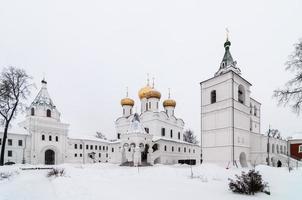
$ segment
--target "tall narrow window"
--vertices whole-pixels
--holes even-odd
[[[74,148],[77,149],[77,144],[74,144]]]
[[[80,149],[84,148],[83,147],[82,144],[79,145]]]
[[[243,86],[241,85],[239,85],[238,90],[238,101],[243,104],[245,103],[245,90]]]
[[[34,116],[35,114],[35,109],[33,108],[31,108],[31,116]]]
[[[146,111],[148,111],[148,103],[146,103]]]
[[[180,132],[178,132],[178,138],[180,141]]]
[[[254,106],[254,116],[257,116],[257,112],[258,110],[256,106]]]
[[[121,134],[119,133],[117,133],[117,139],[120,139]]]
[[[211,104],[216,103],[216,90],[212,90],[214,91],[211,91]]]
[[[167,146],[164,146],[164,151],[167,151]]]
[[[10,150],[8,150],[8,157],[12,157],[12,151]]]
[[[162,128],[161,131],[161,136],[165,136],[165,128]]]
[[[58,136],[55,137],[56,142],[58,142],[59,138],[58,140]]]
[[[51,117],[51,110],[49,109],[47,109],[46,114],[47,117]]]
[[[53,136],[49,135],[49,141],[52,141],[52,137]]]
[[[12,139],[8,139],[8,146],[12,146]]]
[[[172,152],[174,152],[174,146],[172,146]]]
[[[18,140],[18,146],[22,146],[23,141],[22,140]]]
[[[170,138],[173,138],[173,130],[171,128],[170,133]]]
[[[42,139],[44,142],[45,138],[45,135],[42,135]]]
[[[151,102],[149,102],[149,109],[151,109]]]

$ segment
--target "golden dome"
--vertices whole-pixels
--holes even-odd
[[[139,90],[138,95],[140,99],[146,98],[147,94],[151,89],[152,91],[152,88],[148,85],[144,87]]]
[[[132,98],[125,97],[127,98],[123,98],[121,101],[121,105],[124,106],[134,106],[134,100],[130,99]]]
[[[161,97],[161,93],[153,88],[147,93],[146,98],[156,98],[160,99]]]
[[[166,107],[171,106],[172,107],[176,107],[176,101],[172,99],[168,99],[163,102],[163,106]]]

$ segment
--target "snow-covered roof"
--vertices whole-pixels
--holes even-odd
[[[99,138],[95,135],[90,135],[92,134],[88,135],[88,134],[86,135],[70,135],[67,137],[71,139],[82,140],[86,140],[99,142],[108,143],[119,143],[119,141],[106,140],[104,139]]]
[[[288,139],[291,140],[295,140],[302,139],[302,133],[297,133],[293,135]]]
[[[179,143],[189,145],[198,146],[200,145],[191,143],[185,141],[177,140],[172,139],[159,136],[153,136],[153,141],[155,142],[161,140],[163,140],[171,142]]]

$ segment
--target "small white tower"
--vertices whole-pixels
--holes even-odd
[[[159,102],[161,97],[161,93],[157,90],[154,87],[154,79],[153,77],[153,82],[152,89],[146,94],[147,102],[148,105],[147,106],[148,108],[147,109],[153,112],[158,112],[159,106]]]
[[[174,112],[176,105],[176,101],[172,99],[171,100],[170,90],[169,88],[169,92],[168,99],[167,99],[163,102],[163,106],[165,110],[165,111],[169,117],[174,116]]]
[[[135,103],[134,100],[128,97],[128,89],[127,87],[126,98],[124,98],[121,100],[121,104],[123,109],[123,117],[127,117],[131,115],[132,115],[132,110]]]

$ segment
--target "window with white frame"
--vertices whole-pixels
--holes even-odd
[[[298,152],[298,153],[302,153],[302,145],[299,145]]]

